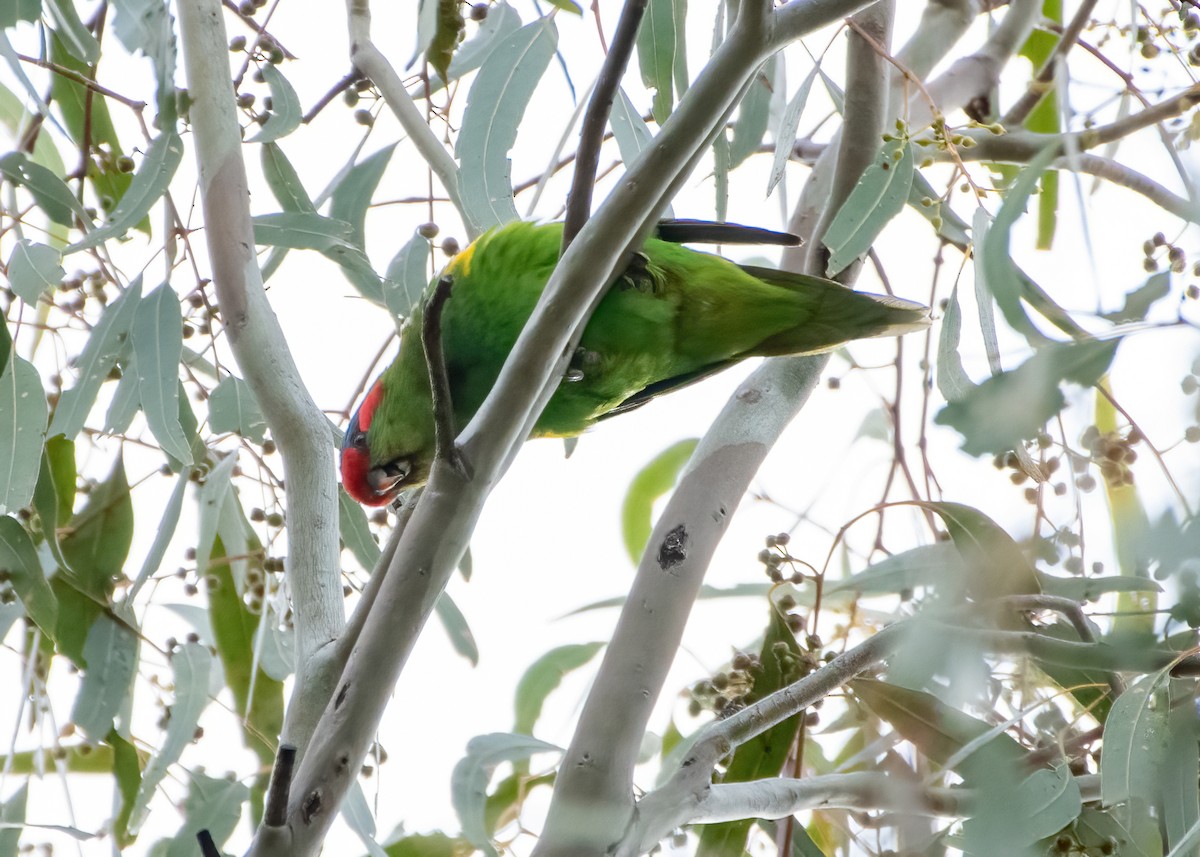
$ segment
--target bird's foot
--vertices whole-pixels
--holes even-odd
[[[589,370],[594,372],[601,359],[599,352],[578,346],[564,374],[564,381],[570,383],[582,381],[589,374]]]
[[[649,266],[650,262],[649,257],[640,251],[632,254],[629,264],[617,281],[618,287],[624,290],[632,288],[648,294],[655,294],[658,290],[658,283]]]

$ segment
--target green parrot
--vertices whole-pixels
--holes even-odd
[[[565,375],[534,427],[533,437],[578,436],[598,421],[639,406],[657,396],[704,378],[748,357],[808,354],[825,351],[856,338],[901,334],[929,324],[927,307],[895,298],[861,293],[824,279],[734,263],[719,256],[679,246],[683,242],[797,244],[797,237],[738,225],[665,220],[595,308]],[[444,270],[453,282],[441,319],[441,333],[456,429],[465,426],[485,399],[558,262],[563,224],[517,222],[491,230],[456,255]],[[368,505],[386,505],[403,489],[424,484],[433,461],[435,431],[430,380],[421,339],[421,311],[417,308],[402,328],[399,354],[373,385],[349,423],[341,449],[342,484],[354,499]]]

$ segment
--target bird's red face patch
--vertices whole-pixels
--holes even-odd
[[[383,392],[382,378],[375,383],[351,419],[343,439],[340,460],[343,487],[352,498],[365,505],[378,506],[384,505],[391,499],[390,495],[377,493],[372,486],[369,476],[371,468],[368,432],[375,412],[382,398]]]

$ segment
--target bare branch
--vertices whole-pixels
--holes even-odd
[[[1098,0],[1082,0],[1074,16],[1061,35],[1059,41],[1027,90],[999,121],[1005,127],[1014,127],[1022,123],[1051,90],[1056,68],[1064,61],[1067,54],[1076,44],[1089,20]]]
[[[208,245],[214,284],[231,349],[264,414],[283,460],[289,521],[288,584],[292,595],[297,637],[296,681],[285,730],[291,742],[303,748],[327,696],[330,677],[314,670],[316,651],[338,636],[345,622],[338,569],[338,514],[332,437],[329,424],[306,390],[264,290],[257,260],[248,204],[249,195],[227,61],[227,41],[220,0],[198,0],[180,5],[179,14]],[[316,710],[306,707],[310,696],[320,701]]]
[[[600,151],[614,98],[632,54],[637,32],[648,0],[626,0],[611,46],[606,56],[594,88],[582,123],[572,184],[569,192],[562,237],[563,252],[568,247],[589,216]]]
[[[369,0],[347,0],[350,58],[353,65],[378,88],[408,136],[445,189],[448,197],[457,210],[470,238],[478,237],[482,230],[470,217],[463,204],[458,189],[458,168],[452,157],[427,124],[392,65],[372,41],[370,30],[371,18]]]
[[[456,432],[449,377],[442,342],[442,317],[445,304],[450,298],[453,285],[453,276],[445,275],[438,280],[433,292],[425,303],[422,316],[421,339],[428,369],[435,423],[435,457],[463,464],[461,458],[455,447]]]

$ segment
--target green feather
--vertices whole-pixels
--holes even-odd
[[[604,417],[633,408],[658,395],[693,382],[747,357],[817,353],[857,338],[904,333],[929,324],[926,308],[898,299],[855,292],[830,281],[768,269],[739,266],[719,256],[692,250],[667,241],[651,238],[624,277],[618,279],[598,305],[583,334],[575,362],[535,425],[534,436],[574,436]],[[455,279],[442,319],[443,344],[458,430],[466,424],[484,400],[558,261],[562,224],[513,223],[487,233],[452,260],[446,271]],[[367,432],[373,466],[407,457],[415,466],[408,484],[423,482],[433,453],[433,423],[428,376],[419,334],[419,312],[406,323],[398,357],[384,374],[384,394]]]

